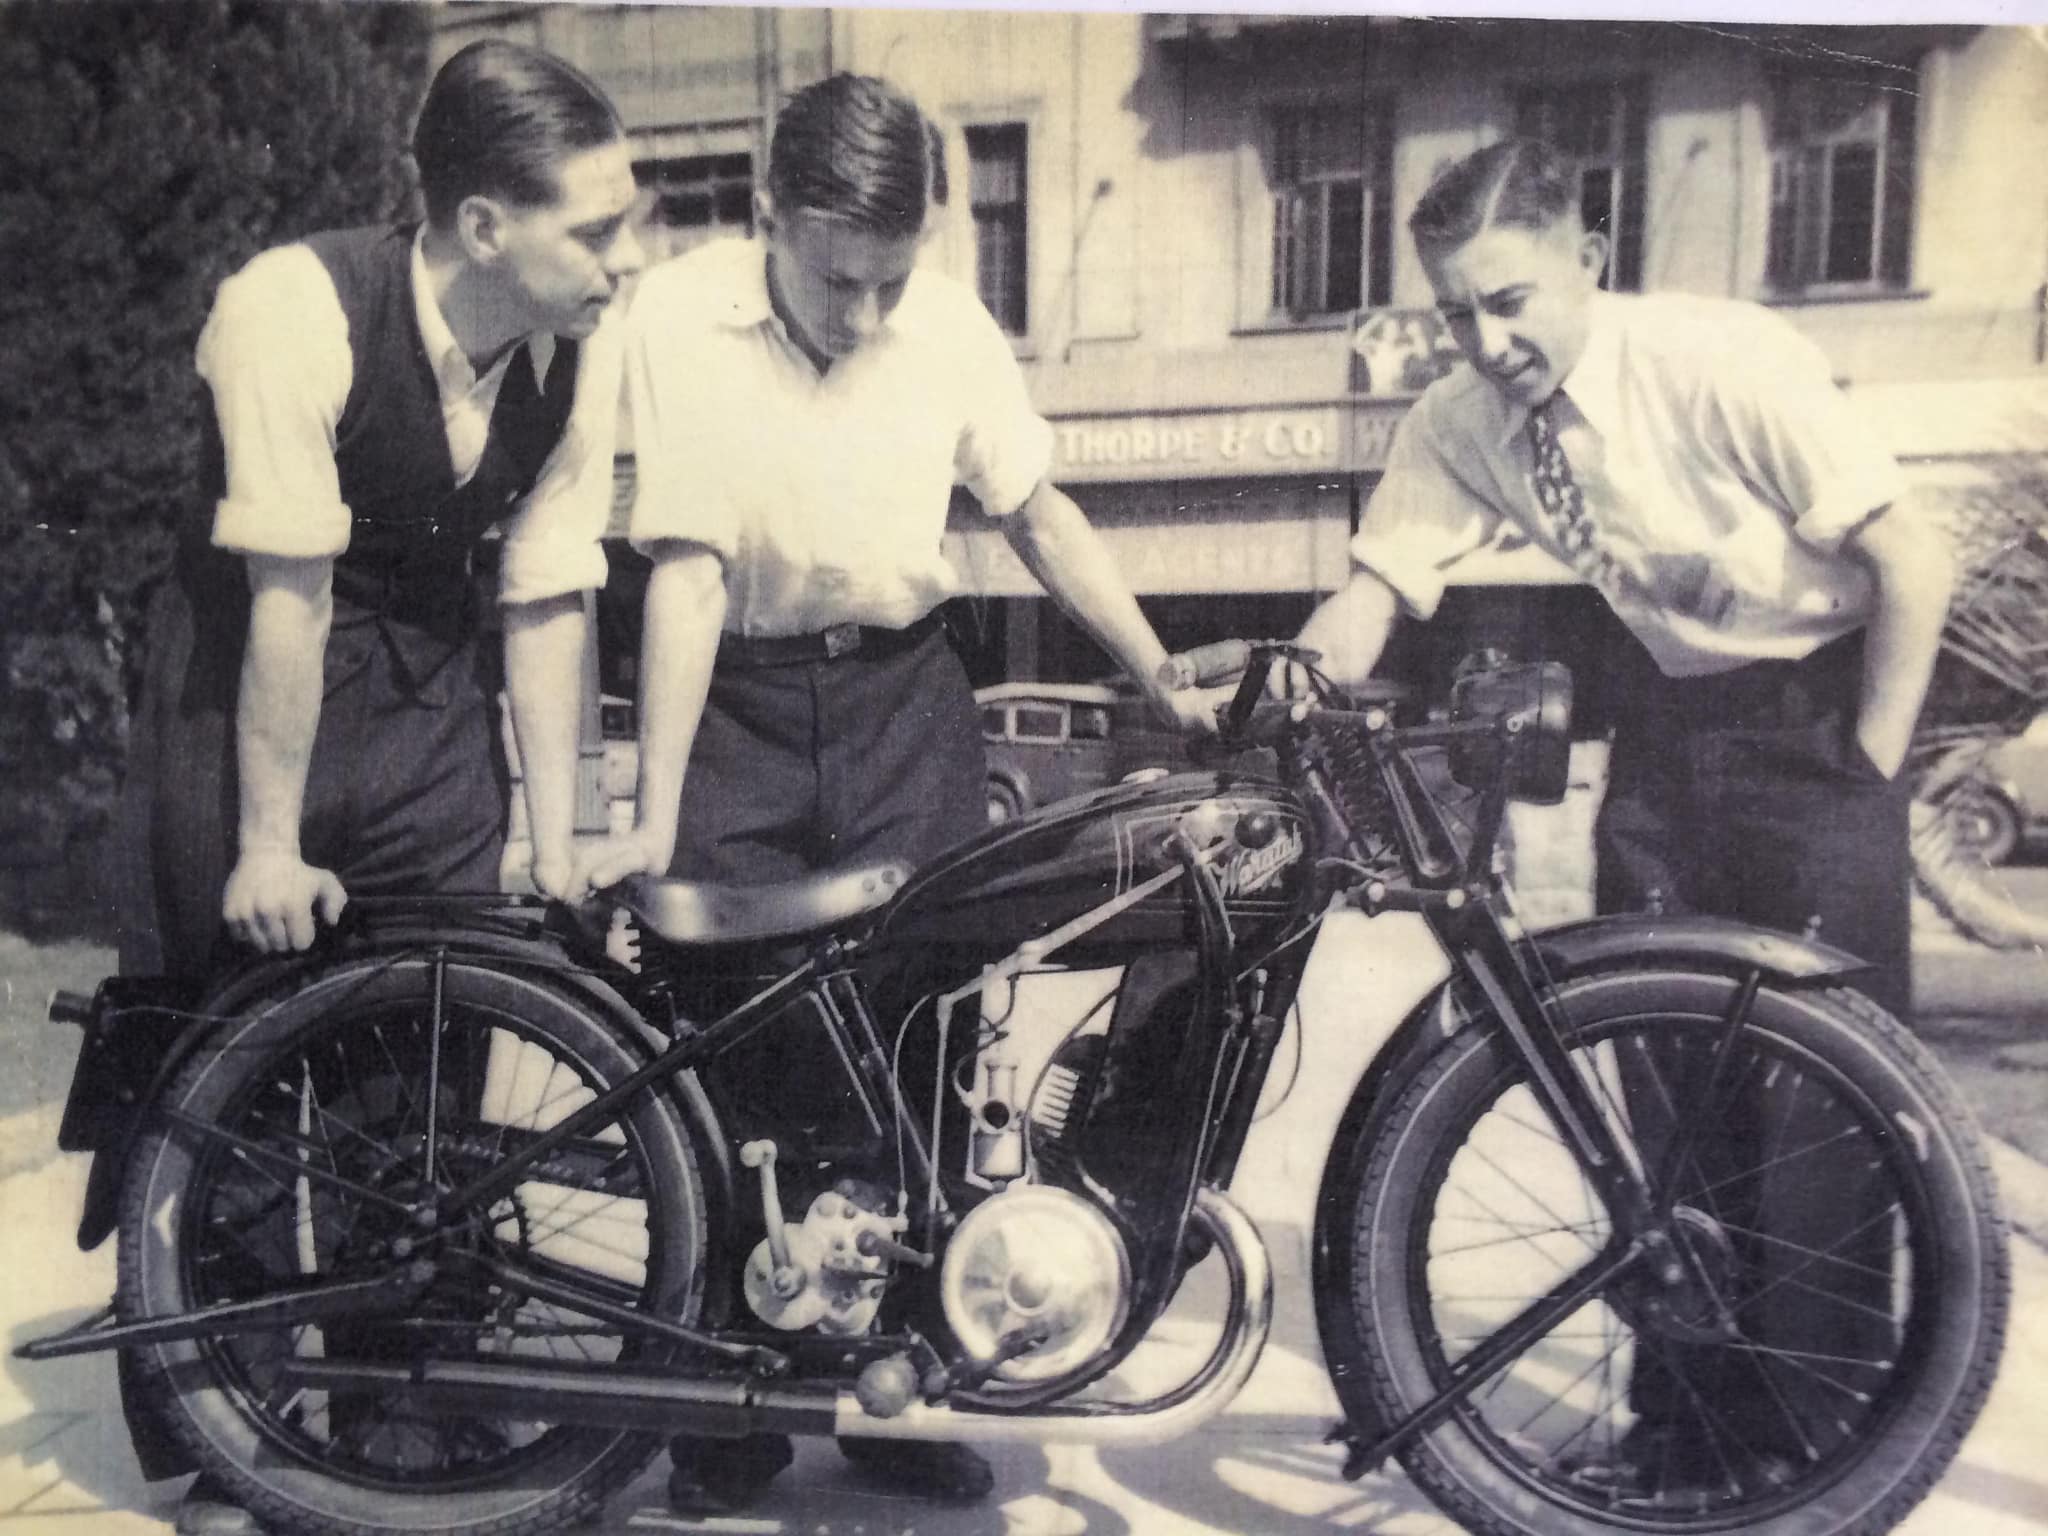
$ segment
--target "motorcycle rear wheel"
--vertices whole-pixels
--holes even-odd
[[[426,1532],[497,1536],[557,1529],[594,1513],[652,1459],[661,1441],[647,1435],[526,1420],[430,1417],[389,1396],[324,1394],[281,1379],[285,1355],[343,1356],[396,1364],[418,1358],[655,1361],[670,1353],[593,1317],[497,1283],[440,1279],[393,1315],[164,1344],[137,1351],[143,1387],[179,1442],[272,1532],[314,1536],[379,1536]],[[459,1186],[641,1065],[613,1025],[543,979],[450,960],[440,976],[442,1030],[437,1062],[429,1046],[436,982],[432,961],[415,953],[342,964],[218,1029],[166,1089],[164,1106],[403,1201]],[[162,1121],[140,1139],[124,1185],[118,1291],[127,1318],[151,1317],[388,1267],[407,1220],[379,1201]],[[439,1238],[588,1284],[610,1299],[687,1323],[700,1307],[705,1225],[703,1194],[691,1142],[674,1108],[650,1090],[547,1158],[488,1212]],[[432,1180],[426,1175],[428,1067],[438,1070]]]
[[[1671,1307],[1640,1266],[1505,1365],[1401,1460],[1418,1485],[1464,1528],[1484,1536],[1570,1536],[1589,1531],[1752,1532],[1762,1536],[1871,1536],[1892,1529],[1939,1479],[1989,1391],[2002,1345],[2010,1279],[2004,1227],[1975,1125],[1930,1057],[1890,1016],[1850,990],[1760,990],[1711,1100],[1705,1092],[1736,979],[1669,968],[1591,972],[1559,988],[1569,1050],[1592,1077],[1609,1122],[1656,1171],[1673,1115],[1702,1104],[1715,1128],[1662,1194],[1687,1211],[1682,1237],[1737,1321],[1735,1337],[1709,1341],[1673,1322],[1712,1316],[1704,1288]],[[1615,1249],[1612,1221],[1534,1096],[1502,1032],[1467,1027],[1400,1073],[1362,1138],[1333,1152],[1322,1212],[1350,1226],[1318,1237],[1341,1248],[1348,1294],[1322,1297],[1326,1339],[1356,1344],[1357,1360],[1331,1363],[1345,1410],[1361,1425],[1396,1423],[1449,1381],[1458,1358],[1570,1274]]]

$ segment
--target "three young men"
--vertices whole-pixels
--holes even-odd
[[[211,528],[187,541],[153,648],[142,757],[158,923],[123,948],[131,969],[203,964],[220,930],[263,948],[302,947],[350,891],[488,888],[495,878],[504,799],[474,609],[449,602],[486,527],[505,521],[506,672],[527,774],[539,885],[569,896],[638,871],[756,882],[858,859],[922,860],[981,826],[983,765],[972,695],[934,611],[957,587],[939,548],[951,485],[965,482],[1032,570],[1181,724],[1206,724],[1202,701],[1157,689],[1160,645],[1076,507],[1048,481],[1052,434],[1030,406],[1009,344],[971,294],[915,264],[945,174],[934,131],[912,103],[878,81],[841,74],[797,94],[777,121],[757,241],[710,246],[649,276],[634,311],[629,348],[639,486],[631,531],[655,562],[647,598],[639,824],[572,864],[568,840],[582,591],[601,581],[614,391],[604,306],[638,259],[625,225],[633,181],[617,120],[591,84],[543,54],[480,43],[444,68],[422,114],[417,147],[430,218],[420,232],[346,231],[268,253],[225,287],[200,348],[219,444]],[[1896,468],[1856,424],[1817,353],[1766,311],[1725,301],[1601,293],[1602,241],[1581,227],[1568,168],[1541,145],[1514,140],[1475,154],[1438,179],[1410,222],[1426,272],[1471,368],[1433,386],[1404,423],[1353,548],[1357,574],[1302,632],[1340,678],[1367,674],[1398,611],[1432,613],[1450,566],[1510,524],[1566,560],[1601,592],[1635,637],[1598,838],[1600,907],[1715,911],[1823,936],[1879,963],[1878,999],[1908,1011],[1904,754],[1938,644],[1948,585],[1940,543],[1909,514]],[[735,1505],[787,1460],[787,1446],[705,1447],[677,1442],[678,1493]],[[985,1493],[987,1468],[961,1448],[893,1448],[897,1477],[946,1498]],[[1645,1424],[1660,1389],[1638,1381]],[[300,344],[272,344],[288,317]]]

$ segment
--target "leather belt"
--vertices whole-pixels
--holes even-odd
[[[762,668],[832,661],[855,655],[875,659],[908,651],[941,628],[942,621],[936,609],[902,629],[844,623],[816,632],[787,636],[748,636],[728,631],[720,636],[717,658],[719,666]]]

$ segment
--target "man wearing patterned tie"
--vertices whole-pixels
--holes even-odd
[[[1436,382],[1404,419],[1352,547],[1354,578],[1312,616],[1301,637],[1340,681],[1368,674],[1399,612],[1429,618],[1457,561],[1506,532],[1537,541],[1601,593],[1631,638],[1602,660],[1616,720],[1607,791],[1596,827],[1598,908],[1712,913],[1797,932],[1818,919],[1820,936],[1874,964],[1857,983],[1901,1018],[1910,1011],[1907,792],[1899,773],[1934,663],[1951,583],[1945,545],[1908,503],[1898,467],[1858,420],[1818,351],[1780,317],[1754,304],[1684,295],[1617,295],[1600,290],[1606,241],[1581,225],[1575,170],[1546,144],[1514,139],[1475,152],[1437,177],[1409,224],[1440,310],[1469,365]],[[1669,1382],[1639,1364],[1630,1397],[1640,1418],[1629,1449],[1675,1464],[1659,1433],[1687,1411]],[[1762,1384],[1696,1352],[1678,1370],[1719,1395]],[[1738,1157],[1755,1134],[1755,1104],[1730,1105],[1722,1150]],[[1642,1084],[1627,1091],[1639,1138],[1649,1121]],[[1757,1407],[1765,1455],[1780,1415],[1773,1403]]]

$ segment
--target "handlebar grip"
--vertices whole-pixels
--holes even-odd
[[[1201,645],[1168,657],[1159,668],[1158,681],[1162,687],[1175,690],[1226,682],[1244,672],[1250,661],[1252,650],[1250,643],[1242,639],[1230,639]]]

